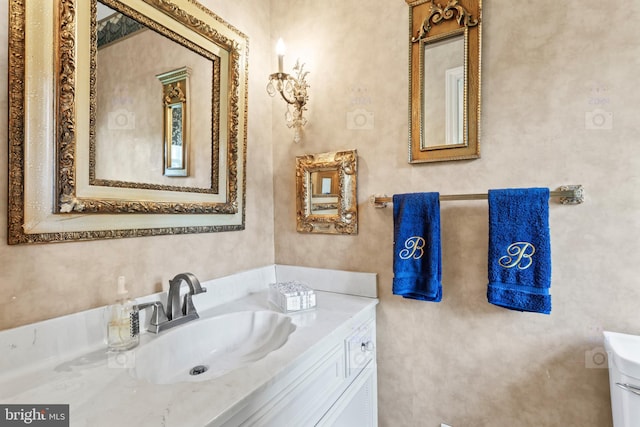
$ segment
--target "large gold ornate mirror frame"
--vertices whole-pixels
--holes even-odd
[[[346,150],[342,151],[300,156],[296,157],[297,231],[303,233],[346,234],[357,234],[358,228],[357,199],[357,150]]]
[[[209,121],[209,165],[203,173],[210,175],[211,188],[179,185],[148,185],[144,183],[96,179],[94,167],[96,61],[95,50],[96,0],[65,0],[41,1],[11,0],[9,8],[9,244],[56,242],[169,234],[201,233],[244,229],[245,210],[248,61],[248,37],[194,0],[99,0],[103,4],[135,20],[159,34],[210,61],[213,71],[212,95],[208,97],[212,109]],[[161,137],[158,142],[159,153],[164,149]],[[159,112],[161,98],[157,96]]]
[[[482,0],[406,0],[410,7],[409,41],[410,51],[409,71],[410,75],[409,163],[418,163],[479,158],[480,153],[479,135],[480,131],[481,94],[480,85]]]

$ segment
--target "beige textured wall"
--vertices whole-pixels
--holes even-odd
[[[380,426],[435,426],[444,421],[456,426],[605,426],[611,423],[606,369],[592,369],[584,358],[601,344],[601,328],[640,334],[637,305],[640,298],[636,279],[640,237],[639,147],[637,143],[640,89],[634,83],[640,56],[634,23],[640,16],[636,1],[615,8],[595,0],[577,2],[484,2],[482,158],[474,161],[411,166],[407,164],[407,42],[408,8],[403,0],[270,0],[203,1],[250,36],[250,61],[247,231],[241,232],[12,247],[6,246],[6,215],[0,215],[0,329],[108,303],[115,275],[129,276],[134,296],[159,290],[173,274],[189,269],[205,280],[274,261],[273,211],[275,206],[275,262],[379,273],[380,298],[378,330]],[[375,210],[366,203],[370,194],[436,190],[444,194],[474,192],[510,186],[554,186],[580,182],[587,189],[587,203],[575,207],[551,206],[554,308],[551,316],[512,312],[486,304],[487,211],[485,202],[442,203],[444,300],[438,304],[408,301],[391,295],[392,261],[392,209]],[[294,162],[295,155],[356,147],[360,156],[359,170],[360,234],[356,236],[303,235],[295,233]],[[305,61],[311,73],[309,122],[301,145],[292,145],[292,132],[283,125],[284,102],[265,96],[266,75],[278,66],[271,52],[279,35],[289,44],[285,68],[290,70],[297,55]],[[613,130],[585,130],[585,114],[597,105],[614,114]],[[374,113],[374,130],[347,130],[347,113],[361,108]],[[7,152],[0,151],[0,211],[6,211]],[[0,26],[0,74],[6,75],[6,26]],[[0,129],[6,129],[7,87],[0,84]],[[0,0],[0,22],[7,22],[7,0]],[[0,144],[6,145],[6,134],[0,133]]]
[[[640,146],[639,142],[640,88],[634,83],[640,64],[637,23],[640,16],[640,2],[625,2],[617,6],[595,0],[559,2],[553,0],[502,2],[484,0],[482,83],[483,108],[481,160],[423,165],[407,165],[407,47],[408,7],[403,0],[272,0],[272,37],[282,36],[289,47],[285,68],[289,70],[297,55],[306,61],[311,74],[309,121],[302,144],[295,147],[280,115],[284,110],[283,102],[273,101],[273,116],[276,259],[279,263],[375,272],[379,275],[378,337],[380,426],[436,426],[443,421],[455,426],[611,426],[607,369],[595,369],[584,359],[601,344],[601,328],[640,334],[638,265],[640,249]],[[443,301],[438,304],[405,300],[391,294],[392,264],[392,210],[374,210],[366,201],[371,194],[434,191],[449,194],[483,192],[491,188],[542,186],[553,187],[574,182],[586,186],[587,201],[581,206],[550,206],[553,260],[553,313],[549,316],[508,311],[487,303],[487,202],[451,202],[442,204],[443,272]],[[335,150],[356,147],[359,154],[358,190],[360,225],[357,237],[296,234],[295,228],[294,155]],[[612,130],[586,130],[584,115],[598,105],[614,114]],[[359,106],[376,114],[374,130],[348,130],[345,115]]]
[[[273,199],[271,162],[263,159],[271,159],[271,104],[264,99],[264,75],[259,70],[269,69],[271,57],[267,54],[270,49],[269,3],[247,0],[205,0],[201,2],[250,37],[249,81],[249,100],[246,231],[192,235],[149,237],[104,241],[18,246],[6,246],[7,212],[7,132],[0,132],[0,205],[0,288],[0,329],[7,328],[107,304],[115,298],[115,280],[118,275],[126,275],[132,296],[145,295],[167,288],[169,279],[179,272],[191,271],[203,281],[248,269],[273,263],[274,256],[273,237]],[[7,0],[0,1],[0,75],[7,76]],[[0,129],[7,129],[7,87],[3,83],[0,87]]]

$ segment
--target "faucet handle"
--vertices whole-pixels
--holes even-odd
[[[153,307],[152,315],[150,321],[150,325],[148,329],[150,332],[157,333],[159,332],[159,325],[168,321],[168,319],[163,306],[160,301],[154,301],[154,302],[138,304],[137,307],[139,311],[146,308]]]

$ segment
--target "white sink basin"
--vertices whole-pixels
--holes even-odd
[[[134,368],[130,371],[134,377],[158,384],[169,384],[179,382],[206,381],[220,376],[228,372],[258,360],[282,346],[296,327],[292,323],[290,317],[280,313],[269,311],[243,311],[202,319],[198,319],[172,330],[163,333],[148,343],[140,346],[135,352]]]

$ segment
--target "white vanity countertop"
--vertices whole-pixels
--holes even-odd
[[[70,426],[159,426],[174,427],[217,425],[227,419],[227,415],[241,408],[252,394],[266,387],[275,380],[305,361],[306,357],[318,350],[332,337],[343,336],[360,323],[363,316],[375,307],[377,299],[326,292],[317,292],[317,309],[291,315],[296,328],[285,344],[262,359],[210,381],[157,385],[133,378],[126,369],[115,367],[112,360],[110,364],[104,347],[78,358],[61,363],[57,361],[11,376],[5,372],[0,378],[0,402],[4,404],[70,404]],[[261,291],[201,312],[201,318],[237,311],[254,310],[269,310],[266,291]],[[142,334],[140,346],[154,338],[154,334]]]

